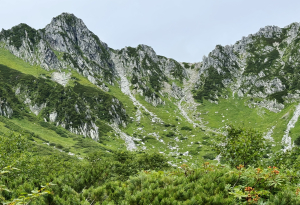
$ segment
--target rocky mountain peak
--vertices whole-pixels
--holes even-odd
[[[139,50],[144,51],[144,53],[148,55],[154,62],[157,62],[158,60],[156,52],[154,51],[152,47],[142,44],[139,44],[138,46]]]
[[[61,14],[53,18],[50,24],[48,25],[58,25],[62,26],[75,27],[80,24],[83,24],[85,26],[83,22],[80,18],[78,18],[73,14],[64,12],[64,13]]]
[[[253,35],[258,36],[264,36],[266,38],[280,37],[281,32],[282,34],[282,29],[280,27],[276,26],[267,26],[263,28],[259,28],[261,29],[255,34]]]
[[[101,41],[87,28],[83,21],[72,14],[66,13],[62,13],[62,14],[52,19],[51,23],[45,27],[45,36],[47,40],[50,44],[52,48],[58,51],[63,52],[67,52],[75,46],[78,51],[77,45],[85,54],[89,54],[86,52],[87,50],[85,43],[89,44],[89,46],[93,46],[94,52],[96,52],[95,50],[101,51],[101,49],[96,47],[102,46],[106,49],[108,49],[107,45]],[[94,44],[92,45],[88,43]]]

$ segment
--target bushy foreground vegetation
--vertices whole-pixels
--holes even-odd
[[[222,153],[224,163],[211,163],[202,161],[197,164],[182,164],[179,168],[170,166],[162,155],[119,151],[110,152],[106,151],[98,151],[89,154],[84,160],[53,150],[52,154],[46,156],[38,149],[38,145],[21,135],[12,134],[7,136],[0,136],[0,154],[1,158],[0,165],[0,193],[1,204],[112,204],[219,204],[300,204],[300,189],[298,185],[300,181],[299,164],[300,149],[296,147],[286,152],[270,153],[266,157],[267,143],[256,130],[246,130],[241,128],[229,127],[227,136],[220,137],[224,143],[216,142],[215,149],[217,153]],[[262,141],[254,144],[258,140]]]

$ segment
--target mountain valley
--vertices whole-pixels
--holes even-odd
[[[149,46],[126,47],[120,50],[111,48],[85,26],[83,21],[72,14],[63,13],[53,19],[45,28],[37,30],[25,24],[20,24],[8,30],[0,31],[0,136],[21,134],[37,146],[39,155],[47,156],[56,153],[79,160],[85,160],[94,152],[101,151],[103,155],[118,152],[145,154],[154,154],[159,153],[165,157],[168,164],[176,168],[184,164],[191,166],[206,161],[212,163],[220,162],[220,158],[213,149],[217,136],[224,134],[229,125],[253,128],[262,133],[265,139],[270,141],[272,152],[290,150],[295,146],[294,141],[300,138],[300,123],[298,119],[300,112],[300,60],[299,56],[300,42],[300,23],[293,23],[283,28],[268,26],[260,29],[257,33],[244,37],[233,45],[218,46],[206,56],[193,63],[181,62],[159,55]]]

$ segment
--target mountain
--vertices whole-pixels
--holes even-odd
[[[85,26],[82,20],[71,14],[63,13],[53,19],[45,28],[37,30],[25,24],[20,24],[8,30],[1,30],[0,35],[0,94],[1,98],[0,113],[4,119],[24,128],[34,124],[43,129],[51,130],[61,129],[51,137],[41,134],[42,141],[59,142],[64,140],[59,137],[77,135],[93,139],[105,149],[123,149],[124,141],[127,149],[143,152],[161,152],[167,156],[171,164],[195,160],[200,156],[209,159],[217,158],[210,146],[215,135],[221,133],[228,124],[233,124],[253,127],[265,133],[266,138],[272,139],[275,150],[291,148],[300,128],[298,121],[300,110],[298,103],[300,98],[299,69],[299,23],[294,23],[284,28],[273,26],[267,26],[231,45],[223,46],[219,45],[198,63],[179,62],[173,59],[158,55],[151,47],[144,45],[128,47],[118,50],[111,48]],[[74,153],[76,149],[73,143],[65,141],[66,144]],[[35,133],[33,126],[29,131]],[[39,141],[34,136],[32,140]]]

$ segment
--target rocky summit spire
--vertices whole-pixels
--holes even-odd
[[[51,47],[56,50],[62,52],[67,52],[71,49],[72,45],[76,45],[77,46],[81,45],[81,40],[86,39],[86,41],[90,35],[91,37],[91,31],[88,30],[88,29],[82,20],[76,17],[75,15],[67,13],[62,13],[62,14],[58,16],[53,18],[50,24],[48,24],[45,28],[45,36],[46,40],[50,43]]]

